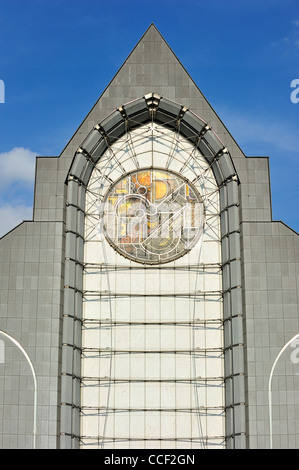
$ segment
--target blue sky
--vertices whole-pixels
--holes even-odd
[[[299,103],[291,102],[291,82],[299,77],[299,0],[293,0],[111,0],[0,0],[0,79],[5,83],[5,102],[0,105],[0,237],[24,219],[32,219],[35,156],[58,156],[66,144],[150,24],[154,23],[247,156],[270,156],[273,220],[280,220],[299,232],[298,199],[299,119]]]

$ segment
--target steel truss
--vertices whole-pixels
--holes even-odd
[[[176,273],[190,273],[197,278],[206,273],[222,273],[222,263],[202,263],[200,258],[197,263],[187,264],[178,264],[174,261],[160,265],[141,264],[137,263],[115,264],[108,262],[104,239],[99,233],[99,210],[104,199],[104,195],[113,185],[115,180],[128,172],[127,167],[138,169],[142,167],[142,160],[151,154],[151,161],[147,168],[155,167],[154,146],[156,140],[159,144],[161,158],[165,159],[165,169],[171,170],[173,164],[181,164],[179,172],[196,186],[200,192],[205,209],[205,233],[209,234],[203,243],[215,242],[220,246],[219,227],[218,187],[216,187],[212,169],[213,162],[204,166],[198,157],[198,152],[192,143],[186,148],[186,141],[181,137],[179,120],[175,132],[155,123],[153,113],[151,122],[143,127],[143,134],[139,130],[127,128],[125,135],[118,140],[116,144],[110,146],[107,138],[108,149],[101,159],[100,165],[94,163],[89,185],[85,187],[87,199],[86,207],[82,214],[86,217],[85,234],[80,234],[85,245],[98,244],[103,253],[101,262],[86,260],[82,263],[83,275],[104,275],[107,280],[107,286],[103,289],[84,288],[80,293],[84,306],[93,301],[106,302],[110,305],[110,318],[83,317],[81,321],[83,331],[90,328],[100,331],[105,329],[111,336],[111,346],[102,348],[83,345],[80,349],[82,359],[90,356],[110,360],[110,367],[108,376],[91,376],[82,374],[80,381],[82,389],[89,387],[108,388],[107,402],[105,406],[93,406],[81,404],[79,408],[81,416],[93,416],[104,419],[104,426],[101,433],[96,436],[84,433],[78,438],[83,447],[87,445],[103,447],[110,445],[119,446],[128,444],[174,443],[178,446],[182,443],[188,444],[192,447],[204,447],[223,446],[225,439],[224,435],[205,434],[202,421],[210,416],[225,416],[225,406],[205,406],[198,402],[197,389],[205,389],[207,394],[211,388],[223,388],[226,379],[222,376],[214,377],[196,375],[196,358],[219,357],[223,359],[224,347],[195,347],[189,348],[131,349],[112,346],[112,332],[121,327],[130,327],[130,334],[134,334],[135,327],[187,327],[193,336],[196,329],[213,329],[222,331],[224,326],[223,318],[197,318],[195,304],[206,301],[222,302],[223,290],[219,289],[198,290],[196,283],[191,291],[137,293],[133,290],[126,292],[111,289],[109,277],[120,273],[124,275],[141,271],[151,272],[160,270]],[[194,415],[197,422],[198,436],[154,437],[112,436],[107,433],[107,417],[131,413],[135,414],[144,413],[145,420],[149,413]],[[194,390],[195,401],[194,406],[154,407],[113,406],[110,402],[111,389],[126,384],[130,386],[136,384],[150,385],[157,384],[191,385]],[[112,362],[119,356],[180,356],[188,356],[193,364],[194,376],[186,377],[162,377],[158,378],[118,377],[112,375]],[[112,304],[127,299],[142,299],[149,300],[153,298],[168,299],[189,299],[194,305],[193,317],[186,320],[136,320],[113,318]],[[138,149],[144,141],[145,134],[152,143],[150,153],[147,149],[138,154]],[[199,141],[209,129],[208,126],[198,137]],[[162,143],[165,151],[161,150]]]

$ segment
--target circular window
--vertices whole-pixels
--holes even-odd
[[[156,264],[168,262],[181,256],[190,250],[198,240],[202,232],[204,207],[200,195],[193,185],[179,174],[161,169],[155,168],[134,171],[127,174],[110,186],[104,198],[103,213],[103,223],[105,236],[110,244],[122,255],[134,261],[150,264]]]

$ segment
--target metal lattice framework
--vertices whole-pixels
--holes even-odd
[[[228,151],[206,123],[185,108],[152,93],[121,107],[93,129],[76,153],[68,178],[68,191],[66,247],[66,282],[66,299],[63,346],[64,358],[63,384],[62,403],[62,442],[81,440],[85,444],[101,446],[112,444],[116,447],[127,442],[175,442],[179,445],[206,447],[228,442],[236,443],[238,438],[244,436],[245,430],[237,428],[237,415],[244,412],[242,347],[242,314],[239,295],[241,284],[239,277],[238,228],[238,180]],[[163,265],[164,272],[192,273],[195,284],[193,289],[177,289],[172,292],[141,292],[115,288],[108,279],[115,272],[131,273],[141,271],[144,267],[127,259],[122,262],[115,262],[113,257],[102,252],[101,259],[92,261],[83,255],[83,242],[104,244],[101,234],[101,209],[107,193],[116,182],[129,173],[145,169],[162,168],[168,171],[175,171],[197,188],[204,207],[205,232],[212,241],[222,245],[222,259],[214,263],[198,259],[194,262],[184,261],[185,251],[179,263],[172,261]],[[111,367],[108,375],[88,376],[81,369],[81,356],[107,357],[111,364],[117,356],[132,355],[187,356],[199,361],[208,356],[223,357],[226,368],[216,377],[195,375],[187,377],[155,377],[113,376]],[[81,387],[98,385],[102,389],[109,385],[109,389],[117,384],[129,383],[133,385],[140,382],[145,383],[188,383],[193,385],[195,391],[192,406],[150,407],[117,406],[107,399],[105,407],[83,405],[79,398]],[[170,327],[179,328],[183,327],[193,332],[224,332],[224,342],[217,347],[209,347],[207,341],[202,348],[191,342],[192,347],[152,349],[113,347],[113,336],[118,327],[134,328],[138,325],[164,330]],[[126,413],[142,412],[156,413],[195,414],[199,431],[198,435],[139,437],[134,435],[120,436],[107,432],[108,416]],[[139,299],[159,299],[161,303],[169,299],[188,299],[194,305],[193,314],[187,319],[170,318],[150,319],[122,318],[112,311],[112,304],[124,299]],[[99,331],[108,329],[111,340],[109,347],[91,347],[81,342],[81,328],[87,330],[95,328]],[[201,405],[198,399],[202,390],[208,391],[213,387],[219,387],[226,390],[226,399],[222,406]],[[90,436],[79,431],[79,415],[92,414],[103,418],[97,435]],[[224,314],[211,318],[196,315],[198,303],[203,301],[224,303]],[[109,302],[110,312],[108,319],[91,315],[84,316],[84,304],[92,300],[96,302]],[[222,436],[208,433],[206,427],[206,417],[213,415],[226,415],[226,432]],[[218,273],[223,271],[223,284],[216,289],[201,288],[201,272]],[[82,280],[87,273],[102,273],[107,277],[106,286],[85,289]],[[161,270],[161,266],[147,265],[146,272]],[[205,165],[197,156],[205,156]],[[221,236],[219,236],[219,220],[221,220]],[[220,206],[216,203],[220,193]],[[234,343],[237,335],[240,341]]]

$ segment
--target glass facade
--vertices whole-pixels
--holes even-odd
[[[127,133],[113,144],[95,165],[87,187],[85,215],[81,381],[81,422],[80,439],[82,448],[208,448],[225,446],[222,283],[219,201],[219,192],[212,170],[200,151],[179,134],[162,126],[150,123]],[[161,212],[160,201],[168,202],[168,196],[174,207]],[[136,217],[133,225],[137,240],[132,241],[132,228],[128,227],[132,216]]]

